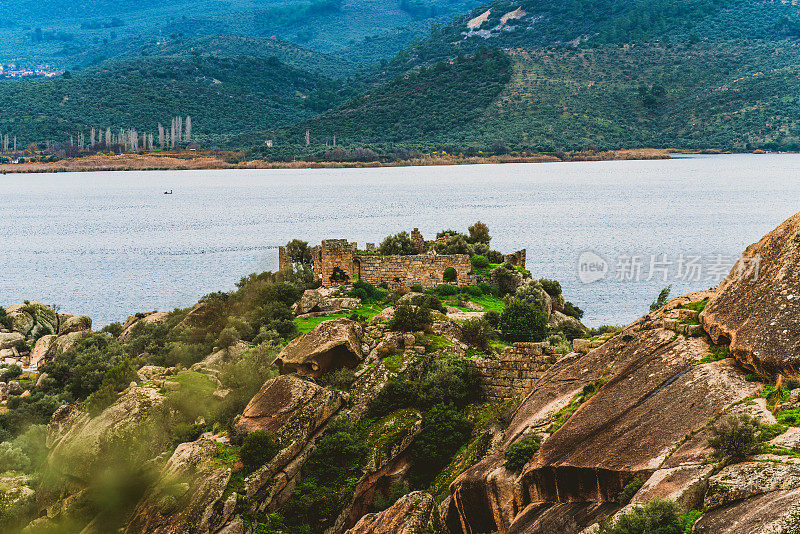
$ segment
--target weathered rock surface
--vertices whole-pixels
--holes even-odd
[[[800,465],[771,462],[745,462],[728,466],[709,479],[709,488],[705,498],[705,509],[710,510],[721,507],[740,500],[747,499],[754,496],[779,490],[787,490],[800,487]]]
[[[237,430],[248,433],[257,430],[265,429],[284,439],[291,439],[299,435],[308,436],[321,426],[342,405],[341,397],[335,392],[293,375],[283,375],[267,381],[248,404],[236,425]]]
[[[245,482],[247,494],[250,498],[269,484],[268,494],[260,500],[259,511],[273,510],[287,499],[295,485],[301,468],[313,449],[315,440],[322,432],[326,423],[342,406],[342,399],[339,394],[293,375],[282,375],[267,382],[252,399],[235,425],[238,432],[247,433],[257,430],[267,430],[277,437],[282,448],[273,459],[247,478]]]
[[[25,337],[21,334],[17,332],[13,332],[9,333],[0,333],[0,349],[10,349],[14,348],[21,349],[27,349],[27,345],[25,341]]]
[[[353,368],[364,359],[361,344],[362,330],[359,324],[348,319],[336,319],[321,323],[310,332],[299,337],[290,342],[279,354],[274,362],[282,374],[296,372],[308,376],[317,377],[327,371],[344,367]]]
[[[365,515],[353,528],[347,531],[348,534],[439,534],[444,533],[436,502],[431,495],[423,492],[413,492],[402,497],[391,507],[383,512]]]
[[[59,335],[63,335],[76,332],[91,330],[92,324],[91,318],[85,315],[76,315],[70,317],[60,325],[58,333]]]
[[[37,368],[45,363],[57,338],[57,335],[45,335],[38,339],[31,354],[30,363],[30,367]]]
[[[52,308],[42,303],[36,302],[14,304],[5,308],[9,319],[11,320],[13,330],[31,338],[42,335],[57,333],[58,318]]]
[[[615,509],[616,496],[636,475],[645,481],[660,470],[701,465],[708,459],[707,436],[690,440],[725,408],[757,392],[757,386],[744,380],[744,373],[730,360],[697,365],[709,352],[709,344],[701,338],[681,336],[660,326],[660,314],[650,314],[636,322],[598,348],[583,355],[575,354],[556,363],[537,383],[518,409],[499,450],[460,476],[451,487],[452,503],[447,514],[447,526],[454,532],[474,533],[495,531],[544,532],[566,505],[573,519],[584,516],[586,521],[595,521],[595,508]],[[576,398],[600,387],[571,417],[544,441],[541,448],[518,477],[503,468],[502,450],[528,432],[535,431],[547,435],[555,415]],[[661,483],[650,487],[652,495],[684,495],[708,474],[699,469],[669,476],[661,471]],[[563,532],[577,532],[591,524],[579,522]],[[663,311],[685,304],[686,299],[675,299]]]
[[[700,534],[768,534],[796,532],[797,525],[796,520],[800,511],[800,487],[789,490],[781,490],[759,495],[735,503],[729,506],[715,509],[705,513],[697,522],[694,527],[693,533]],[[783,530],[791,524],[792,529]]]
[[[84,330],[70,333],[62,336],[58,336],[53,345],[48,353],[48,357],[53,357],[60,353],[66,352],[75,348],[85,339],[91,336],[91,332]]]
[[[136,508],[125,532],[129,534],[180,534],[184,533],[201,534],[222,532],[234,518],[236,498],[234,494],[231,503],[222,502],[231,474],[231,468],[222,466],[214,461],[219,443],[212,439],[201,439],[197,441],[179,445],[168,461],[155,485],[149,489]]]
[[[701,324],[716,343],[730,342],[730,350],[737,359],[763,376],[773,377],[779,374],[800,379],[800,270],[796,269],[800,261],[800,212],[744,251],[741,259],[711,297],[700,317]],[[755,266],[756,258],[760,258],[757,273],[749,269]]]
[[[361,304],[360,299],[344,297],[333,297],[332,294],[335,290],[331,288],[307,289],[298,301],[292,306],[292,311],[295,315],[320,314],[330,313],[342,310],[348,310],[357,309]]]
[[[170,437],[156,431],[164,425],[154,415],[165,399],[156,389],[148,387],[131,387],[119,397],[115,403],[93,418],[73,404],[59,408],[53,416],[48,429],[48,446],[50,450],[50,464],[62,474],[75,480],[87,481],[103,468],[108,460],[108,455],[118,444],[116,439],[130,438],[138,433],[148,438],[135,441],[143,447],[138,453],[141,457],[150,458],[161,452],[168,444]]]

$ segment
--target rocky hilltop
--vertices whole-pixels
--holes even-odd
[[[233,293],[209,295],[191,309],[137,314],[96,334],[87,318],[60,316],[40,303],[7,307],[1,340],[20,373],[4,387],[2,424],[9,434],[0,455],[16,462],[0,479],[5,502],[2,517],[10,530],[75,532],[178,533],[323,532],[436,534],[677,532],[761,534],[798,531],[800,524],[800,391],[796,369],[800,288],[795,273],[800,213],[748,249],[730,275],[717,289],[680,296],[623,328],[590,333],[575,317],[556,284],[508,266],[495,266],[474,289],[444,286],[431,290],[389,292],[362,282],[337,289],[316,289],[295,271],[250,276]],[[13,426],[21,406],[40,411],[46,398],[56,405],[46,427]],[[31,452],[37,427],[42,441],[38,458]],[[82,383],[96,374],[94,387]]]

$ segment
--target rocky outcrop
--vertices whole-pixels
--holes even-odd
[[[23,335],[17,332],[12,332],[10,333],[0,333],[0,350],[8,349],[27,350],[27,344]]]
[[[447,524],[453,532],[475,533],[499,530],[514,532],[551,532],[552,518],[569,508],[571,518],[585,517],[574,533],[596,521],[595,510],[614,511],[616,498],[627,482],[638,476],[645,481],[658,472],[664,483],[650,487],[652,495],[681,494],[706,474],[702,470],[680,477],[669,477],[664,470],[680,467],[703,465],[710,456],[702,430],[725,408],[757,392],[757,386],[747,381],[731,359],[699,365],[709,351],[709,345],[703,338],[682,336],[660,326],[660,315],[686,302],[677,299],[660,312],[644,317],[586,355],[574,354],[555,364],[536,384],[517,411],[500,449],[460,476],[451,487],[452,501],[447,513]],[[546,436],[541,448],[518,476],[505,470],[501,451],[532,430]]]
[[[797,532],[798,522],[800,515],[800,487],[788,490],[780,490],[758,495],[750,498],[739,501],[729,506],[715,509],[707,512],[697,521],[692,532],[698,534],[768,534]]]
[[[33,339],[42,335],[58,333],[58,328],[59,318],[51,307],[41,303],[35,302],[27,302],[12,305],[5,308],[8,317],[11,321],[13,330]]]
[[[142,449],[130,452],[130,460],[134,462],[136,457],[151,458],[159,453],[168,445],[170,437],[165,434],[163,421],[156,416],[164,398],[156,389],[149,387],[131,387],[123,393],[115,403],[94,417],[74,404],[59,408],[52,418],[48,430],[49,461],[55,470],[73,480],[87,482],[110,461],[109,453],[135,442]]]
[[[321,323],[310,332],[299,337],[290,342],[279,354],[274,362],[282,374],[295,372],[312,377],[318,377],[328,371],[344,367],[354,368],[364,359],[361,346],[362,330],[359,324],[348,319],[336,319]]]
[[[282,375],[266,382],[245,408],[241,417],[236,424],[237,431],[247,433],[257,430],[267,430],[283,439],[291,439],[299,435],[308,436],[321,426],[342,405],[341,397],[335,392],[293,375]]]
[[[233,531],[227,530],[234,519],[235,507],[237,499],[236,494],[232,494],[226,499],[226,489],[230,480],[232,469],[228,466],[221,465],[217,457],[219,447],[227,444],[225,439],[202,438],[196,441],[179,445],[163,469],[158,481],[149,489],[136,508],[126,529],[125,534],[213,534]]]
[[[246,492],[249,499],[269,485],[268,493],[257,504],[260,511],[273,510],[287,499],[291,493],[303,464],[313,449],[315,440],[322,432],[326,423],[342,406],[342,399],[339,394],[293,375],[282,375],[267,382],[252,399],[235,425],[237,432],[248,433],[257,430],[265,430],[276,436],[282,448],[273,459],[246,479]]]
[[[45,335],[38,339],[31,354],[30,361],[30,366],[37,369],[41,365],[45,363],[50,352],[53,347],[57,337],[56,335]]]
[[[152,312],[140,313],[135,314],[128,317],[123,325],[123,330],[119,337],[120,341],[125,341],[129,339],[132,333],[134,326],[139,323],[146,324],[162,324],[168,317],[170,312],[156,311],[152,311]],[[194,307],[189,315],[197,309],[201,303]]]
[[[333,296],[338,290],[335,288],[319,288],[306,290],[301,297],[292,307],[292,312],[296,315],[323,315],[332,313],[343,310],[352,310],[356,309],[362,304],[359,298],[337,297]]]
[[[383,512],[365,515],[353,528],[347,531],[348,534],[443,534],[443,528],[436,503],[431,495],[423,492],[413,492],[402,497],[391,507]]]
[[[85,315],[77,315],[67,318],[60,326],[58,332],[59,335],[63,335],[72,333],[91,330],[92,324],[91,318]]]
[[[730,343],[731,353],[744,365],[767,377],[774,377],[780,374],[794,378],[800,378],[800,272],[796,267],[800,261],[800,212],[756,243],[748,247],[728,277],[719,286],[700,315],[700,322],[716,343]]]

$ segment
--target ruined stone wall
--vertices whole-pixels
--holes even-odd
[[[316,278],[322,282],[323,286],[328,287],[352,281],[354,270],[354,259],[357,248],[357,243],[349,243],[347,240],[338,239],[334,240],[323,240],[321,245],[312,248],[312,257],[314,265],[314,274]],[[340,282],[335,282],[330,279],[337,267],[347,275],[348,279]]]
[[[354,256],[355,270],[361,279],[374,285],[386,282],[392,290],[397,287],[410,287],[414,285],[420,285],[428,290],[444,283],[444,271],[449,268],[455,269],[457,278],[455,284],[461,286],[475,285],[475,276],[471,274],[472,268],[468,255],[430,255],[386,256],[363,254],[358,254]]]
[[[291,261],[288,257],[285,246],[280,246],[278,255],[279,271],[291,270],[293,266]]]
[[[556,356],[548,343],[524,343],[516,343],[511,347],[506,348],[498,359],[485,359],[475,360],[470,363],[476,368],[481,388],[488,401],[501,401],[525,394],[533,385],[556,361]]]
[[[526,249],[523,249],[504,256],[504,260],[505,262],[515,266],[526,267]]]

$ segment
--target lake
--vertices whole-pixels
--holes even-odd
[[[360,169],[112,172],[0,175],[0,306],[27,300],[59,305],[64,313],[88,313],[99,327],[139,311],[164,310],[189,306],[209,292],[232,289],[241,276],[277,268],[277,247],[296,237],[317,245],[324,238],[346,238],[359,243],[380,242],[385,235],[418,227],[428,240],[444,228],[463,230],[478,219],[489,225],[493,248],[506,252],[527,248],[527,265],[535,276],[560,280],[566,298],[585,311],[585,324],[626,324],[644,314],[661,288],[672,283],[674,295],[715,286],[724,267],[746,247],[800,209],[800,155],[725,155],[681,157],[672,160]],[[600,258],[607,266],[606,277],[584,284],[578,272],[578,262]],[[688,264],[701,266],[703,271],[683,269]]]

